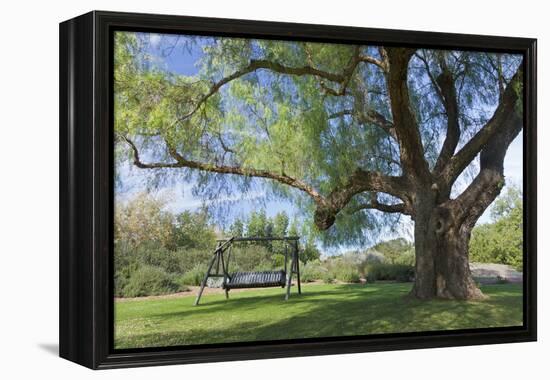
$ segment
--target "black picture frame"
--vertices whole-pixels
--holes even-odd
[[[536,248],[536,198],[537,194],[536,165],[536,39],[392,30],[240,20],[94,11],[60,23],[60,325],[60,356],[93,369],[253,359],[469,345],[535,341],[537,326]],[[524,57],[524,126],[523,130],[524,214],[524,325],[519,327],[390,334],[364,336],[158,348],[117,351],[113,349],[113,152],[112,107],[113,61],[112,44],[114,30],[125,30],[208,35],[347,43],[371,43],[389,45],[521,53]]]

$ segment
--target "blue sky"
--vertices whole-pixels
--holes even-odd
[[[185,45],[186,38],[182,36],[151,34],[142,34],[141,38],[148,42],[147,50],[156,65],[162,68],[181,75],[192,76],[198,73],[196,65],[202,54],[202,45],[209,38],[197,38],[195,44]],[[220,196],[215,200],[219,204],[227,204],[229,211],[225,214],[227,222],[237,217],[242,218],[258,208],[265,208],[268,216],[272,216],[281,211],[286,211],[291,217],[300,215],[298,209],[290,202],[285,200],[273,201],[265,201],[265,190],[259,185],[243,196],[237,189],[233,194]],[[174,212],[178,212],[186,210],[196,210],[205,205],[212,203],[193,195],[192,190],[195,185],[192,181],[185,182],[181,181],[175,185],[162,187],[157,191],[168,199],[167,208]],[[505,175],[507,183],[522,187],[523,140],[520,134],[513,142],[508,150],[504,164]],[[117,194],[117,200],[127,199],[131,195],[144,190],[147,174],[142,170],[128,166],[119,169],[119,177],[124,185]],[[402,236],[411,239],[412,223],[408,217],[404,217],[401,229],[396,234],[380,236],[377,240],[385,240],[393,237]],[[479,219],[478,224],[490,221],[489,210]],[[469,184],[466,180],[456,185],[456,190],[459,192]]]

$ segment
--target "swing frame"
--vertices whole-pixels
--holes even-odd
[[[301,289],[298,240],[301,238],[297,236],[288,236],[286,237],[232,237],[225,239],[218,239],[216,248],[210,261],[195,301],[193,305],[198,306],[204,290],[207,284],[209,278],[218,278],[223,277],[222,286],[225,292],[226,299],[229,299],[229,292],[230,288],[228,280],[231,281],[232,276],[229,272],[229,265],[233,244],[237,242],[252,242],[283,241],[285,244],[285,250],[284,273],[286,277],[282,288],[286,287],[285,302],[290,296],[290,291],[292,284],[292,274],[296,275],[298,294],[301,294]],[[288,270],[288,249],[289,245],[292,249],[290,263],[290,270]],[[273,287],[277,285],[267,284],[269,285],[251,286],[249,287]],[[248,286],[242,286],[238,288],[248,288]],[[215,273],[211,272],[215,267]]]

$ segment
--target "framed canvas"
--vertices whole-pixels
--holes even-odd
[[[92,369],[532,341],[536,337],[536,39],[517,38],[95,11],[60,23],[60,356]]]

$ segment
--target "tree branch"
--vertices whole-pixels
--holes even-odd
[[[375,209],[383,212],[392,213],[396,213],[409,214],[406,209],[405,203],[392,204],[387,204],[379,203],[376,199],[367,203],[363,203],[356,206],[350,209],[348,213],[352,214],[359,211],[367,209]]]
[[[514,108],[507,116],[489,142],[483,148],[480,155],[480,172],[464,192],[454,200],[449,203],[456,209],[455,216],[457,223],[464,224],[469,227],[473,227],[478,219],[499,194],[504,184],[504,159],[509,146],[519,133],[523,126],[522,112]]]
[[[195,105],[192,110],[178,119],[180,122],[194,115],[202,105],[220,89],[224,85],[247,74],[260,69],[266,69],[278,73],[300,76],[309,75],[316,76],[337,83],[344,83],[348,78],[349,67],[342,73],[333,73],[317,69],[311,66],[292,67],[283,65],[279,63],[267,60],[251,60],[247,66],[224,78],[213,84],[207,93],[200,98]]]
[[[303,191],[313,198],[316,203],[323,202],[322,196],[312,187],[300,180],[289,176],[283,173],[281,174],[272,172],[265,170],[260,170],[238,166],[218,165],[191,160],[187,160],[177,152],[169,144],[167,149],[171,157],[175,159],[175,162],[167,163],[160,162],[150,163],[145,163],[141,161],[139,152],[134,142],[125,136],[120,136],[129,146],[133,153],[135,166],[142,169],[177,168],[184,168],[197,169],[213,173],[230,174],[271,179]]]
[[[361,192],[372,191],[387,193],[405,200],[409,190],[408,181],[404,177],[388,176],[376,172],[357,169],[348,179],[344,185],[333,190],[328,196],[324,197],[314,188],[301,180],[289,176],[285,174],[251,168],[246,168],[239,166],[219,165],[186,159],[181,155],[167,142],[167,149],[169,154],[176,162],[162,162],[146,163],[141,160],[136,144],[126,136],[119,136],[132,150],[135,166],[142,169],[179,168],[187,168],[222,174],[230,174],[261,178],[271,179],[295,188],[304,192],[312,198],[316,206],[314,220],[317,226],[322,229],[327,229],[334,223],[336,215],[344,208],[353,196]],[[385,206],[381,205],[380,210]]]
[[[489,121],[450,159],[448,164],[442,172],[440,178],[448,184],[452,184],[460,174],[484,148],[499,132],[503,125],[510,125],[507,121],[515,111],[517,101],[520,95],[515,87],[522,84],[522,71],[520,66],[507,87],[495,112]]]
[[[456,91],[453,76],[442,57],[441,62],[442,73],[436,78],[437,84],[433,84],[439,86],[440,92],[441,100],[445,108],[447,119],[447,133],[436,163],[434,170],[436,174],[440,173],[447,164],[453,155],[460,139],[460,131],[458,105]]]
[[[347,180],[344,184],[330,192],[323,202],[317,205],[314,216],[314,220],[317,227],[324,230],[330,227],[334,222],[337,214],[346,206],[353,196],[362,192],[371,191],[385,193],[389,194],[404,200],[408,200],[408,193],[410,188],[409,183],[406,178],[395,176],[387,176],[375,171],[368,171],[358,168]]]
[[[353,54],[348,63],[346,67],[341,74],[342,78],[338,81],[333,81],[340,84],[340,89],[336,90],[326,85],[323,80],[319,83],[321,87],[325,93],[335,96],[343,96],[348,93],[347,89],[350,81],[355,70],[357,66],[360,61],[360,46],[356,45]]]
[[[386,77],[391,106],[393,123],[396,133],[397,140],[400,148],[400,156],[404,171],[414,180],[429,181],[431,177],[427,161],[424,156],[424,151],[416,118],[411,107],[407,82],[408,64],[411,57],[414,53],[414,49],[394,48],[386,48],[389,65],[389,71]]]
[[[364,55],[360,55],[359,57],[359,61],[372,64],[378,66],[385,74],[388,70],[388,68],[386,62],[384,61],[379,60],[373,57]]]
[[[338,112],[332,113],[328,118],[336,118],[341,117],[347,115],[356,117],[359,122],[365,124],[367,123],[376,125],[382,129],[390,136],[394,139],[397,139],[395,129],[392,122],[388,120],[381,114],[374,110],[370,110],[366,112],[356,111],[350,109],[346,109]]]

